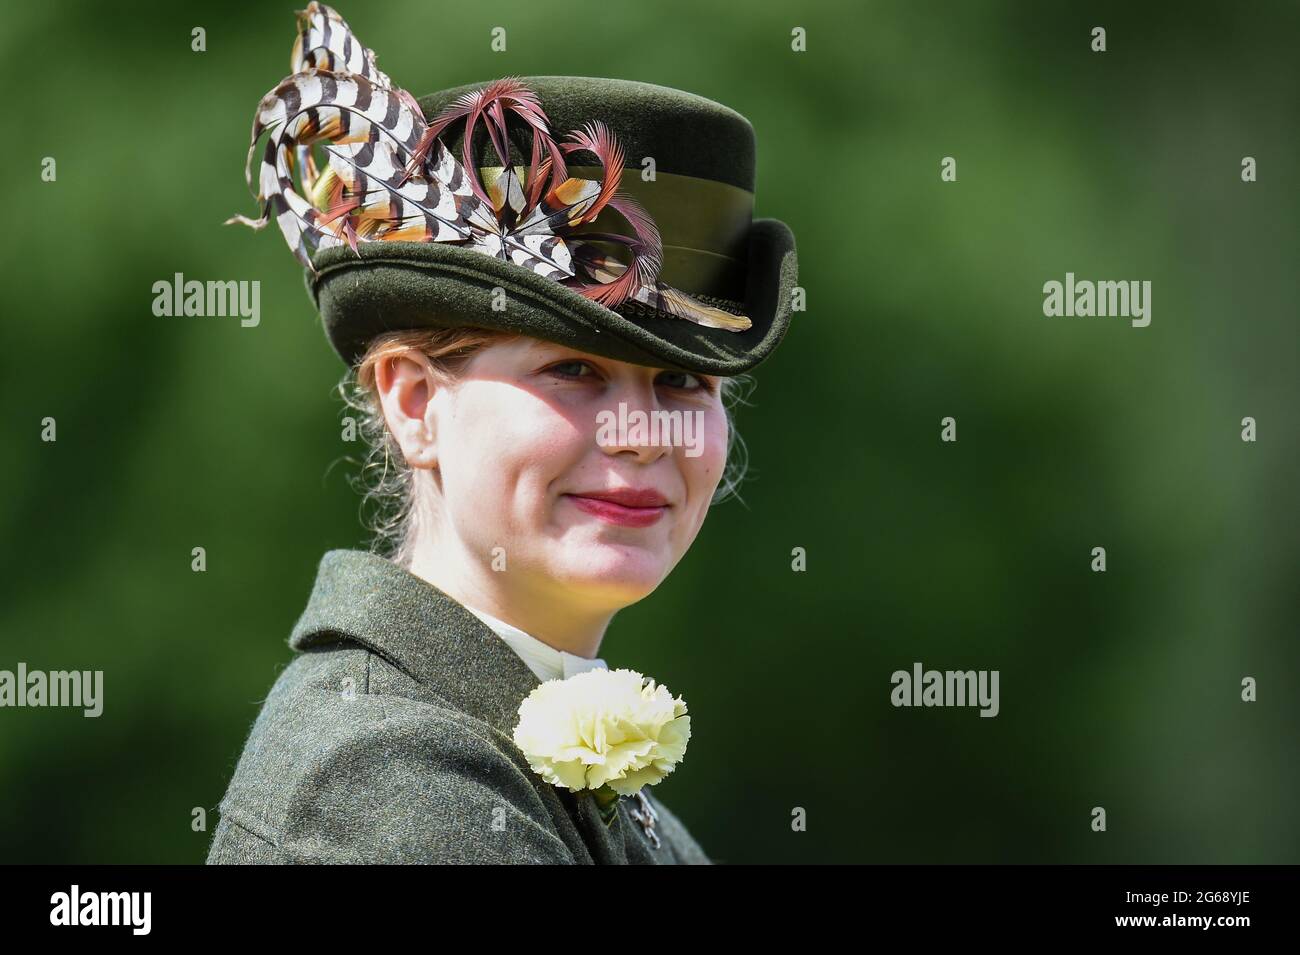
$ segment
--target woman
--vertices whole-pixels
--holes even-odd
[[[599,650],[612,616],[654,591],[692,544],[713,500],[733,485],[728,390],[779,343],[788,325],[795,275],[793,237],[775,220],[752,221],[753,131],[741,116],[709,100],[646,84],[568,77],[499,81],[415,99],[392,85],[335,11],[314,3],[303,13],[293,58],[298,70],[262,100],[252,138],[271,132],[259,180],[265,223],[274,217],[301,260],[331,343],[350,368],[345,392],[381,465],[373,494],[394,505],[373,551],[330,550],[289,643],[297,653],[264,702],[224,799],[208,862],[457,862],[708,863],[708,855],[650,789],[680,760],[690,729],[680,698],[653,697],[666,706],[645,739],[583,738],[577,774],[538,742],[550,737],[540,700],[611,683]],[[624,148],[658,167],[652,179],[623,171]],[[549,127],[592,122],[568,144],[551,140]],[[567,155],[595,154],[598,178],[585,179]],[[589,224],[605,208],[627,221],[622,233],[605,217],[598,232]],[[638,420],[669,426],[659,433],[637,428]],[[464,118],[458,147],[450,126]],[[310,151],[325,146],[321,168]]]

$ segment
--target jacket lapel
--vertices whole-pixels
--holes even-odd
[[[518,655],[480,620],[440,589],[380,556],[361,550],[337,549],[324,554],[310,600],[289,637],[289,645],[298,652],[345,636],[362,644],[438,694],[453,707],[474,716],[511,738],[519,704],[540,682]]]
[[[628,864],[625,839],[626,811],[621,804],[625,801],[620,799],[619,811],[609,826],[605,825],[595,798],[588,789],[574,793],[567,790],[558,790],[571,813],[577,821],[579,828],[596,864]]]
[[[311,595],[287,642],[296,651],[337,642],[342,636],[361,644],[436,693],[450,705],[499,730],[518,762],[527,768],[527,759],[512,743],[520,703],[541,683],[535,674],[493,630],[444,591],[377,554],[353,549],[334,549],[324,554]],[[574,792],[547,784],[528,768],[537,787],[563,803],[597,864],[622,864],[628,862],[625,840],[632,822],[624,799],[619,799],[619,813],[608,828],[590,791]]]

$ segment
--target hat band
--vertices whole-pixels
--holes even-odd
[[[754,200],[753,192],[727,183],[680,174],[656,172],[654,180],[646,181],[639,169],[623,169],[619,189],[640,202],[650,214],[660,232],[663,245],[663,263],[659,276],[660,280],[690,295],[706,295],[738,302],[745,301],[748,243]],[[629,224],[613,209],[568,234],[577,237],[589,232],[612,232],[629,236],[634,234]],[[603,175],[602,167],[569,165],[570,176],[600,181]],[[479,167],[483,181],[493,181],[504,167]],[[522,176],[524,168],[515,167]]]

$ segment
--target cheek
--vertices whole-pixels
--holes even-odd
[[[683,466],[693,505],[702,513],[706,511],[711,498],[720,481],[726,464],[728,429],[724,412],[720,409],[705,414],[702,440],[699,445],[700,455],[692,457],[683,456]]]
[[[587,438],[572,420],[537,397],[521,389],[485,381],[463,388],[450,420],[446,442],[440,442],[449,457],[443,473],[446,495],[476,508],[475,519],[506,523],[513,519],[530,522],[546,507],[548,495],[557,489],[553,485],[581,458]]]

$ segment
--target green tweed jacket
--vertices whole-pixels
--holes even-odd
[[[297,654],[278,677],[256,718],[223,800],[207,863],[459,863],[710,864],[707,856],[672,812],[647,788],[643,790],[658,813],[658,848],[631,815],[637,800],[622,796],[614,822],[605,826],[590,790],[577,793],[545,783],[511,740],[519,704],[540,683],[534,673],[500,637],[450,596],[386,559],[364,551],[339,549],[324,554],[310,599],[288,641]]]

